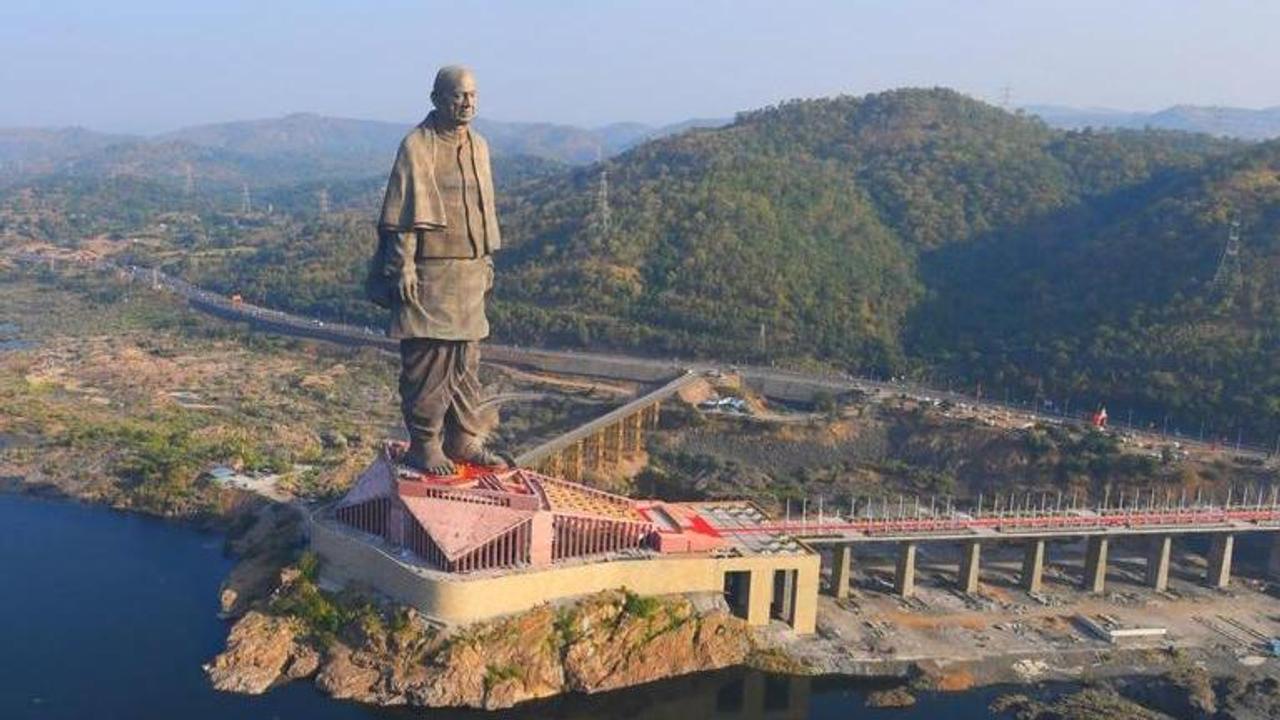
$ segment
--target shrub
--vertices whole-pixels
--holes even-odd
[[[624,599],[623,610],[625,614],[631,615],[639,618],[646,619],[653,617],[661,607],[662,603],[658,598],[649,596],[641,596],[624,588]]]

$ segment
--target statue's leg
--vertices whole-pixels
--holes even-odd
[[[455,468],[443,450],[443,432],[445,416],[448,411],[451,397],[452,348],[450,342],[424,338],[409,338],[400,341],[401,362],[400,389],[402,411],[410,439],[410,447],[403,460],[408,465],[429,474],[448,475],[455,473]]]
[[[452,399],[445,420],[446,450],[451,458],[475,464],[487,466],[500,466],[508,464],[506,460],[486,447],[486,440],[497,424],[497,412],[494,406],[482,407],[483,389],[478,376],[480,357],[479,341],[458,342],[459,354],[455,368]]]

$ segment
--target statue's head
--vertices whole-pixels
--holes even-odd
[[[441,68],[436,75],[431,96],[432,102],[441,120],[449,125],[464,125],[472,121],[476,115],[477,103],[476,86],[473,73],[466,66],[452,65]]]

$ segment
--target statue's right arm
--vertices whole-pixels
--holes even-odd
[[[412,231],[407,232],[385,229],[380,232],[385,233],[384,240],[387,244],[387,276],[398,277],[398,288],[401,301],[407,304],[418,304],[418,281],[416,269],[417,234]]]

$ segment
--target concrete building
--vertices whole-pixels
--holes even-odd
[[[442,622],[465,623],[529,609],[539,604],[622,586],[642,595],[700,592],[724,594],[731,607],[750,624],[761,625],[776,617],[789,623],[799,633],[814,632],[820,558],[810,547],[787,533],[768,531],[769,517],[748,502],[678,503],[634,500],[525,469],[465,469],[458,475],[439,479],[407,471],[395,461],[404,446],[391,443],[341,501],[311,517],[310,545],[325,561],[325,575],[333,581],[363,583]]]

